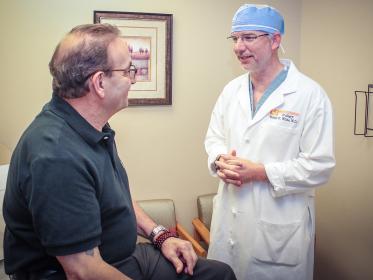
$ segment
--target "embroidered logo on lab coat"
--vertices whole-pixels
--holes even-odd
[[[299,119],[299,113],[295,112],[288,111],[279,109],[272,109],[270,112],[270,119],[274,120],[278,120],[284,122],[295,124],[297,124]]]

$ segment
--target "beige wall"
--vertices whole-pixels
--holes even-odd
[[[348,1],[320,0],[302,1],[301,69],[323,85],[330,97],[333,104],[335,116],[336,146],[337,167],[329,184],[317,192],[317,240],[316,267],[318,279],[373,279],[373,185],[371,176],[373,163],[373,138],[366,138],[353,135],[354,105],[354,99],[353,94],[355,90],[367,90],[367,83],[373,83],[373,16],[373,1],[369,0]]]
[[[0,166],[1,164],[5,164],[9,163],[10,155],[11,157],[10,149],[4,145],[0,143]]]
[[[103,10],[170,13],[174,15],[173,46],[173,105],[160,107],[136,107],[128,108],[118,114],[110,121],[117,133],[117,142],[120,155],[128,171],[133,195],[136,199],[161,198],[171,198],[175,200],[178,219],[191,230],[190,220],[196,215],[196,195],[216,191],[217,181],[208,175],[203,141],[213,105],[224,84],[242,72],[231,51],[231,44],[225,39],[230,30],[231,19],[234,12],[244,1],[216,1],[212,0],[174,1],[161,0],[145,1],[102,1],[74,0],[56,1],[46,0],[34,1],[24,0],[8,1],[0,0],[0,30],[1,34],[0,55],[1,102],[0,106],[0,142],[10,150],[13,150],[21,133],[51,96],[50,78],[47,65],[55,46],[62,36],[75,25],[92,22],[93,10]],[[299,58],[300,26],[300,5],[297,0],[268,1],[282,10],[289,22],[294,23],[289,26],[284,44],[288,55],[297,62]]]

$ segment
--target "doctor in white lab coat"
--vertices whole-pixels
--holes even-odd
[[[208,163],[211,173],[221,178],[218,191],[215,198],[211,228],[211,241],[208,253],[208,258],[224,261],[232,267],[239,280],[313,280],[313,268],[315,225],[314,198],[315,188],[327,182],[335,165],[334,150],[333,117],[331,104],[323,89],[315,82],[300,72],[290,60],[279,60],[278,51],[284,31],[284,21],[280,13],[272,7],[246,4],[239,8],[233,19],[231,37],[236,56],[247,73],[233,80],[226,85],[213,110],[205,141],[205,147],[208,154]]]

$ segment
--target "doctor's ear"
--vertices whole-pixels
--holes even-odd
[[[280,47],[281,41],[281,35],[278,33],[274,33],[276,34],[271,35],[272,44],[272,48],[274,49],[278,49]]]

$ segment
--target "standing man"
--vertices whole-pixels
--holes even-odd
[[[217,261],[198,260],[189,242],[179,239],[165,228],[154,223],[131,198],[127,175],[117,153],[114,138],[115,134],[108,124],[108,120],[117,112],[128,106],[128,94],[131,84],[135,83],[136,68],[132,64],[127,45],[121,37],[117,28],[109,25],[89,24],[73,28],[56,48],[50,63],[50,71],[53,77],[53,97],[22,135],[11,159],[3,208],[6,225],[4,247],[6,273],[11,275],[11,279],[22,280],[75,279],[96,279],[100,280],[139,279],[236,279],[230,267]],[[155,245],[146,244],[136,245],[137,229],[148,237]]]
[[[223,261],[231,265],[239,280],[294,280],[311,280],[313,276],[313,268],[315,225],[314,202],[315,188],[327,182],[335,163],[333,141],[333,120],[331,104],[323,89],[315,82],[300,72],[290,60],[280,60],[278,54],[284,29],[284,21],[282,15],[274,7],[246,4],[239,8],[233,18],[231,34],[228,38],[233,41],[233,50],[243,68],[248,72],[230,82],[226,85],[213,110],[205,141],[205,147],[208,154],[208,163],[210,171],[221,179],[217,195],[214,200],[214,208],[211,229],[211,242],[207,258]]]

